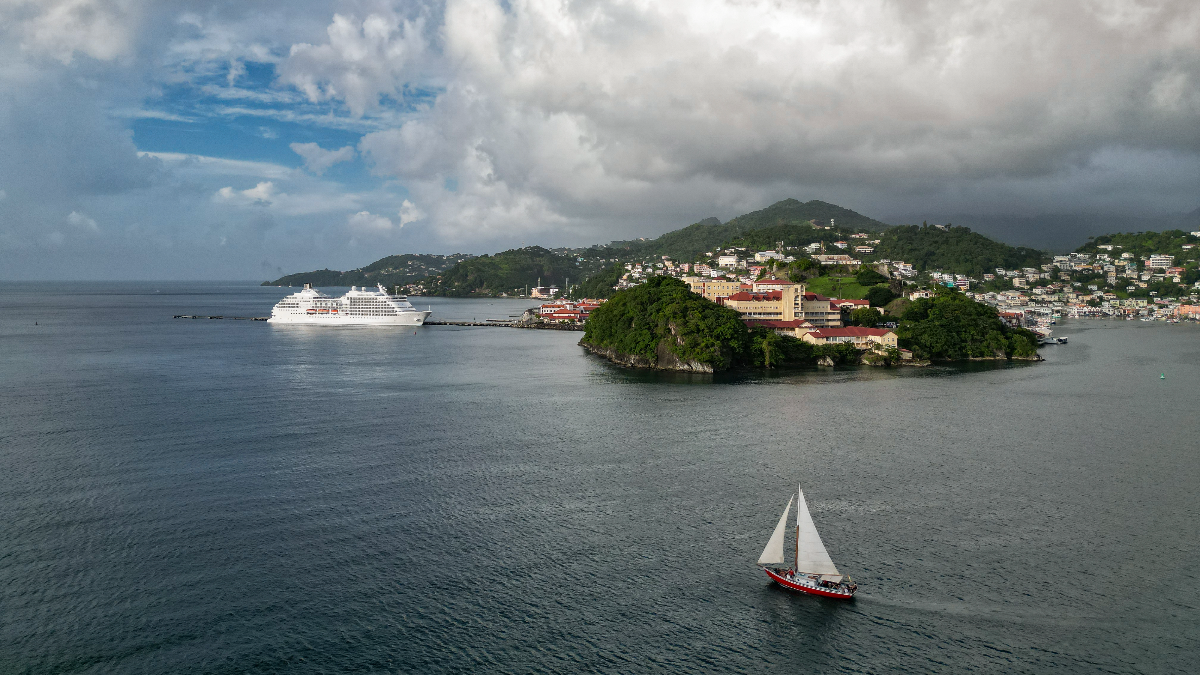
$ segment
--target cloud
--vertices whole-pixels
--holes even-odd
[[[400,220],[399,226],[402,227],[411,222],[415,222],[426,218],[426,214],[410,201],[405,198],[398,213]]]
[[[238,191],[229,186],[220,188],[214,195],[214,200],[243,205],[257,205],[262,206],[269,205],[279,197],[286,197],[286,194],[277,194],[274,183],[270,181],[258,182],[255,187],[244,190]]]
[[[77,211],[72,211],[67,217],[68,224],[86,231],[95,233],[100,231],[97,222],[93,219]]]
[[[141,3],[130,0],[14,0],[7,3],[7,12],[0,8],[0,18],[21,23],[21,49],[47,55],[68,65],[78,53],[103,61],[114,59],[127,53],[130,49],[141,19]]]
[[[359,233],[376,234],[390,232],[396,227],[394,222],[389,218],[385,216],[372,214],[367,211],[363,211],[350,215],[347,220],[347,226],[353,231]]]
[[[337,150],[324,150],[316,143],[291,143],[289,147],[303,158],[305,167],[314,174],[320,175],[335,164],[353,160],[357,154],[353,146],[346,146]]]
[[[377,108],[382,96],[401,97],[405,80],[426,49],[426,42],[422,34],[424,19],[411,20],[373,13],[359,23],[355,17],[335,14],[327,30],[328,43],[321,45],[302,43],[293,45],[286,60],[280,64],[279,73],[281,80],[302,90],[311,101],[342,100],[356,117]]]
[[[1149,157],[1167,150],[1192,167],[1200,153],[1200,61],[1200,5],[1182,0],[1161,0],[1137,5],[1070,0],[1052,6],[1036,2],[930,4],[880,1],[850,4],[705,1],[687,4],[599,2],[584,4],[449,0],[440,33],[448,83],[429,114],[363,137],[358,149],[376,173],[408,182],[446,236],[498,235],[501,230],[581,231],[636,215],[643,224],[661,211],[734,214],[785,196],[824,197],[876,212],[915,202],[964,205],[963,195],[986,194],[990,185],[1030,185],[1024,208],[1087,208],[1105,192],[1043,194],[1035,185],[1099,167],[1113,150]],[[1178,191],[1166,202],[1136,197],[1150,182],[1129,166],[1114,176],[1134,198],[1125,208],[1188,208],[1194,197]],[[372,92],[398,88],[409,74],[396,70],[390,83],[373,80]],[[447,177],[458,182],[456,192],[438,189]]]

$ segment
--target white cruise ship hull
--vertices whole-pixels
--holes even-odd
[[[267,322],[279,324],[337,326],[421,326],[432,312],[428,310],[417,310],[408,302],[406,297],[389,295],[380,284],[376,290],[361,289],[354,287],[342,297],[333,298],[312,288],[310,284],[305,284],[304,289],[280,300],[273,309]]]
[[[373,326],[421,326],[431,313],[431,311],[415,311],[402,313],[395,316],[375,317],[353,317],[334,314],[303,315],[297,316],[293,315],[273,316],[268,319],[268,323],[306,325],[325,325],[348,326],[364,325]]]

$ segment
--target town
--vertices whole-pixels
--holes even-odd
[[[1116,244],[1098,244],[1096,253],[1078,252],[1056,256],[1038,267],[1000,268],[972,276],[936,270],[920,270],[908,262],[875,257],[876,234],[860,232],[827,246],[819,241],[805,246],[785,247],[781,241],[772,249],[755,251],[741,246],[708,251],[696,260],[683,263],[662,255],[659,259],[624,263],[624,271],[614,288],[619,290],[636,286],[655,276],[671,276],[686,282],[693,292],[739,312],[747,325],[763,327],[816,344],[849,342],[862,349],[896,348],[894,303],[874,304],[863,296],[863,286],[854,283],[864,269],[874,271],[879,284],[891,289],[881,300],[913,300],[934,295],[935,287],[955,287],[974,300],[995,307],[1002,319],[1014,326],[1030,328],[1046,339],[1050,333],[1049,325],[1062,317],[1178,322],[1200,320],[1200,280],[1184,286],[1185,261],[1168,252],[1135,255]],[[536,310],[542,321],[582,323],[604,299],[563,299],[559,288],[533,288],[530,297],[557,298]],[[873,326],[851,325],[854,311],[873,307],[881,312]],[[837,298],[811,291],[812,286],[840,288],[843,281],[853,297]],[[1194,231],[1178,249],[1185,254],[1196,250],[1200,231]],[[1160,296],[1156,288],[1177,289],[1174,293]]]

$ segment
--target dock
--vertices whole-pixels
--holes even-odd
[[[461,326],[484,327],[517,327],[516,322],[509,322],[494,320],[488,320],[483,322],[475,321],[448,321],[426,320],[423,325],[430,326]]]
[[[173,318],[180,319],[197,319],[220,320],[236,320],[259,321],[267,321],[269,317],[245,317],[233,316],[211,315],[174,315]]]

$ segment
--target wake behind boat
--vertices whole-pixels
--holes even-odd
[[[342,297],[334,298],[322,293],[306,283],[303,290],[283,298],[274,307],[268,322],[290,324],[345,325],[388,325],[421,326],[432,312],[428,310],[418,310],[409,303],[406,296],[395,296],[388,294],[381,284],[377,286],[377,290],[354,287]]]
[[[825,548],[809,512],[802,490],[791,497],[758,561],[761,567],[772,580],[787,589],[830,598],[852,599],[857,589],[857,585],[838,571]],[[787,519],[794,500],[797,504],[795,554],[795,566],[791,569],[770,566],[784,563],[784,541],[787,528]]]

